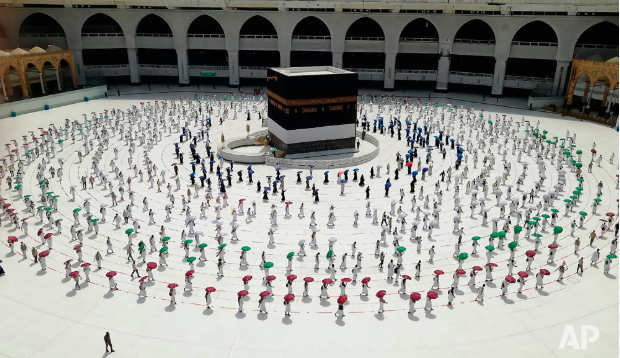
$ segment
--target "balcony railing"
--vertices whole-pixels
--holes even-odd
[[[528,82],[549,83],[553,83],[554,79],[555,78],[544,77],[540,77],[520,76],[514,76],[506,75],[504,80],[524,81]]]
[[[486,40],[466,39],[456,39],[455,38],[454,43],[465,44],[484,45],[493,45],[497,42],[494,40]]]
[[[190,34],[192,33],[188,34],[188,37],[199,38],[225,38],[225,35],[223,34]]]
[[[345,37],[345,40],[362,41],[383,41],[386,39],[383,37]]]
[[[582,48],[604,49],[612,49],[618,50],[619,48],[619,46],[618,45],[598,44],[579,44],[579,43],[575,45],[575,47]]]
[[[551,42],[539,42],[519,41],[512,41],[512,45],[527,46],[531,46],[550,47],[557,47],[559,43]]]
[[[345,68],[343,69],[351,72],[362,73],[384,73],[384,69],[377,69],[359,68]]]
[[[292,36],[292,39],[307,40],[331,40],[331,36],[320,36],[302,35],[296,35]]]
[[[246,35],[242,35],[238,36],[241,38],[252,39],[276,39],[279,37],[276,35],[253,35],[247,34]]]
[[[190,64],[189,69],[195,69],[214,70],[229,70],[229,67],[227,66],[217,66],[199,65],[191,65]]]
[[[397,69],[396,72],[397,73],[410,74],[423,74],[436,75],[438,71],[434,70],[406,70],[400,69],[402,70]]]
[[[91,69],[116,69],[127,68],[130,66],[127,64],[118,64],[114,65],[89,65],[84,67],[88,70]]]
[[[137,33],[137,36],[148,37],[173,37],[173,34],[171,33]]]
[[[461,72],[463,71],[450,71],[450,75],[462,76],[467,77],[477,77],[492,78],[493,76],[492,74],[484,73],[463,72]]]
[[[240,66],[240,69],[249,70],[266,70],[271,67],[259,66]]]
[[[122,37],[125,35],[122,33],[81,33],[81,36],[84,37]]]
[[[400,37],[399,40],[401,42],[420,43],[438,43],[440,39],[436,38],[418,38],[404,37]]]
[[[176,65],[164,65],[146,64],[140,64],[139,67],[142,68],[147,68],[166,69],[178,69],[178,66]]]
[[[63,33],[21,33],[20,36],[25,37],[65,37],[67,36]]]

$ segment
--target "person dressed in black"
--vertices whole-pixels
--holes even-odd
[[[263,200],[269,200],[268,197],[268,192],[269,191],[265,190],[263,192]]]
[[[370,199],[369,198],[370,192],[370,188],[368,185],[365,191],[366,191],[366,200]]]
[[[360,178],[360,181],[359,186],[363,187],[365,184],[365,179],[363,175],[363,173]]]

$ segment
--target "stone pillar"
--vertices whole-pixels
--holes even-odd
[[[279,67],[288,68],[286,67],[291,67],[290,62],[290,49],[281,49],[279,50],[280,62]]]
[[[240,87],[239,59],[239,51],[230,51],[229,49],[228,54],[229,76],[229,86],[234,87]]]
[[[137,53],[137,48],[128,48],[127,50],[130,78],[131,84],[140,84],[141,80],[139,72],[139,63]]]
[[[506,67],[506,58],[496,58],[496,61],[494,70],[492,86],[491,93],[492,96],[500,97],[503,93],[504,82]]]
[[[450,68],[451,40],[440,41],[439,59],[438,62],[437,75],[436,90],[444,92],[448,90],[449,76]]]
[[[76,68],[77,84],[80,85],[86,85],[86,81],[85,70],[83,62],[82,50],[80,49],[73,49],[74,62],[75,70]]]
[[[343,52],[332,52],[332,66],[338,68],[343,68]]]
[[[42,72],[39,72],[40,86],[41,84],[42,93],[45,94],[46,94],[46,92],[44,84]]]
[[[589,96],[590,88],[591,87],[589,83],[586,83],[585,85],[583,94],[582,99],[582,103],[584,103],[585,104],[588,100]]]
[[[45,90],[45,92],[49,92],[49,89],[47,85],[47,79],[45,73],[45,69],[43,68],[41,72],[41,76],[42,80],[41,85]]]
[[[551,96],[561,96],[564,92],[564,84],[566,81],[566,77],[568,73],[568,68],[571,61],[556,61],[556,68]]]
[[[4,78],[0,78],[0,84],[1,82],[3,96],[5,101],[8,101],[8,98],[6,89],[5,85]]]
[[[62,91],[60,77],[59,72],[61,71],[57,70],[56,71],[56,77],[58,89],[58,91]]]
[[[189,72],[188,59],[187,48],[176,48],[177,56],[177,61],[179,81],[180,84],[190,84],[189,77]]]
[[[384,82],[384,89],[389,90],[394,90],[395,72],[396,53],[386,53],[385,56]]]

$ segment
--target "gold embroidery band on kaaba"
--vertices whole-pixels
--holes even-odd
[[[341,97],[321,98],[306,99],[290,100],[284,98],[268,90],[268,96],[283,104],[288,107],[297,106],[311,105],[332,104],[340,103],[357,102],[357,96],[345,96]]]

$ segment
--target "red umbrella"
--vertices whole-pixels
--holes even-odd
[[[553,249],[559,248],[558,247],[558,246],[554,244],[550,244],[548,247],[548,248]]]
[[[246,290],[242,290],[238,292],[238,296],[240,297],[244,297],[248,295],[250,293]]]
[[[48,233],[43,237],[46,239],[47,239],[53,236],[53,233]]]
[[[14,236],[9,236],[8,239],[9,242],[13,243],[18,241],[18,238]]]
[[[376,297],[381,298],[385,296],[386,295],[386,291],[385,290],[381,290],[376,293]]]
[[[9,215],[12,217],[17,215],[17,212],[14,212]]]
[[[243,202],[247,199],[243,198],[238,200],[240,201],[238,202]]]
[[[147,264],[147,268],[149,269],[153,269],[157,268],[157,263],[153,262],[148,262]]]
[[[173,289],[179,286],[177,285],[179,284],[173,283],[171,283],[167,285],[168,288]]]
[[[430,299],[434,299],[438,298],[438,296],[437,292],[433,291],[428,291],[427,293],[427,297]]]
[[[525,253],[527,257],[534,257],[536,254],[536,252],[532,250],[527,250],[529,251],[525,251],[527,252]]]
[[[546,269],[542,269],[541,268],[540,273],[544,275],[548,275],[551,273]]]
[[[43,233],[43,229],[41,228],[40,228],[37,233],[37,236],[39,236]]]
[[[527,272],[521,271],[519,273],[518,271],[518,276],[524,278],[528,277],[530,275]]]
[[[363,278],[361,282],[365,284],[366,284],[371,281],[370,277],[366,277],[364,278]]]
[[[74,271],[69,274],[70,277],[74,277],[79,275],[79,272],[78,271]]]
[[[315,280],[311,277],[305,277],[304,280],[306,282],[312,282]]]
[[[4,204],[3,207],[2,205],[3,209],[6,209],[12,205],[10,203],[6,203],[8,204]]]
[[[607,212],[606,215],[606,216],[611,217],[615,216],[615,214],[611,212]]]
[[[172,166],[177,166],[178,164],[177,163],[173,163]]]
[[[243,282],[247,282],[251,280],[252,278],[252,276],[248,275],[246,277],[245,275],[242,279]]]
[[[505,278],[506,282],[511,283],[515,283],[516,281],[514,277],[510,276],[506,276]]]
[[[421,294],[417,292],[413,292],[412,294],[411,292],[410,299],[415,302],[421,299]]]
[[[266,280],[268,281],[272,281],[276,279],[277,278],[273,275],[271,275],[267,277]]]
[[[72,249],[77,250],[78,250],[82,248],[82,245],[77,245]]]
[[[345,278],[341,279],[341,281],[347,283],[352,281],[351,278]]]
[[[192,276],[195,272],[195,270],[190,270],[186,272],[185,275],[187,277]]]
[[[296,279],[297,277],[296,275],[292,274],[288,276],[287,275],[287,280],[290,281],[292,281]]]
[[[72,261],[72,259],[69,259],[62,264],[66,265]]]
[[[433,272],[437,275],[442,275],[445,273],[441,270],[436,270]]]
[[[271,295],[270,292],[266,291],[264,291],[259,294],[261,298],[262,296],[263,298],[268,296]]]
[[[289,201],[285,202],[286,206],[287,205],[293,204],[293,202]]]
[[[217,290],[213,287],[208,287],[204,290],[206,290],[206,292],[211,293],[215,292]]]
[[[39,257],[46,257],[51,253],[48,251],[44,251],[39,253]]]
[[[14,209],[12,208],[4,210],[8,213],[13,213],[14,211]]]
[[[497,267],[497,264],[493,263],[489,263],[488,266],[493,267]]]
[[[293,294],[288,294],[284,296],[284,299],[287,301],[292,301],[295,297],[295,295]]]
[[[109,271],[111,272],[106,273],[106,277],[110,278],[116,276],[117,274],[117,272],[113,271]]]
[[[329,278],[325,278],[327,279],[323,279],[322,282],[324,284],[331,284],[333,281]]]
[[[402,275],[402,278],[407,280],[411,280],[412,278],[408,275]]]
[[[142,282],[148,279],[148,277],[146,276],[142,277],[141,277],[139,281],[140,282]]]
[[[84,267],[88,267],[92,265],[89,263],[84,263],[79,266]]]
[[[483,269],[479,266],[475,266],[474,265],[473,270],[478,271],[482,271]]]
[[[344,171],[339,171],[338,174],[340,175],[344,174]]]
[[[456,274],[461,275],[467,274],[466,273],[466,271],[462,269],[457,269],[456,272]]]
[[[409,162],[405,165],[408,167],[412,167],[413,163],[412,165],[412,162]]]
[[[348,299],[347,296],[343,296],[345,295],[341,296],[337,299],[338,304],[344,304],[347,300]]]
[[[594,149],[591,149],[591,153],[595,154],[598,152]]]

